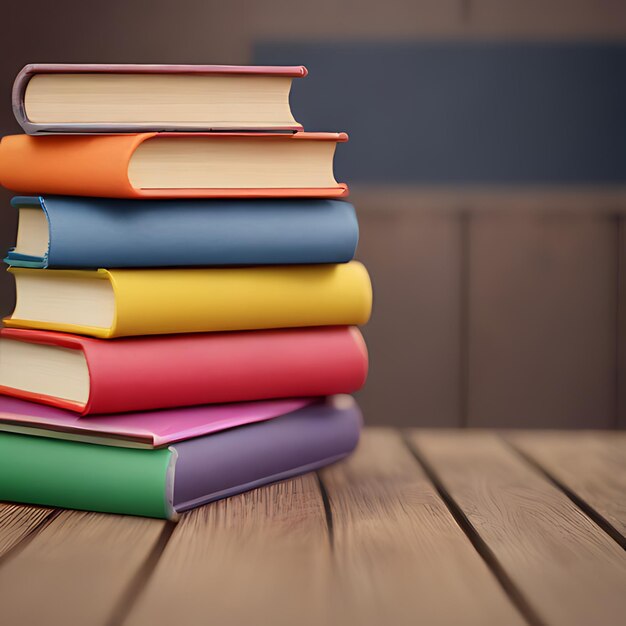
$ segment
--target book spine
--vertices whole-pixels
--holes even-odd
[[[87,414],[122,412],[216,403],[295,397],[313,397],[355,392],[364,384],[367,375],[368,359],[363,337],[356,328],[335,328],[262,331],[251,333],[221,333],[172,337],[120,339],[114,342],[85,340],[83,346],[89,367],[91,383],[89,401],[82,413]]]
[[[353,206],[346,202],[327,200],[254,202],[191,200],[186,201],[110,200],[88,198],[50,197],[42,201],[49,223],[50,239],[47,266],[53,268],[117,268],[150,267],[315,264],[344,263],[353,258],[358,239],[358,226]],[[34,259],[22,259],[10,254],[7,260],[14,266],[26,265]]]
[[[328,265],[182,270],[112,270],[108,272],[116,297],[116,322],[110,333],[112,337],[161,334],[264,329],[336,325],[359,325],[367,322],[371,310],[372,292],[368,274],[362,264],[354,261],[346,264]]]
[[[96,445],[0,432],[0,500],[29,503],[49,506],[162,518],[176,517],[171,500],[171,485],[175,456],[169,449],[143,450]]]
[[[268,421],[235,429],[224,430],[207,437],[181,441],[172,446],[178,453],[174,486],[174,506],[178,512],[272,482],[308,472],[335,461],[349,454],[357,446],[362,422],[362,416],[355,402],[345,396],[338,396],[306,407],[294,413],[277,417]]]
[[[95,137],[67,136],[34,137],[26,135],[5,136],[0,143],[0,184],[6,188],[26,194],[42,193],[110,197],[134,197],[138,195],[128,180],[128,163],[135,148],[143,141],[154,135],[153,133],[130,135],[116,135]]]
[[[27,85],[33,74],[31,65],[26,65],[17,75],[12,88],[12,110],[17,121],[27,135],[36,133],[36,125],[33,125],[28,118],[25,111],[24,98]]]

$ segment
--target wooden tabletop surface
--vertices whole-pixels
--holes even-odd
[[[318,473],[279,483],[197,509],[173,523],[159,520],[0,504],[0,623],[10,625],[152,625],[193,624],[237,625],[456,625],[623,625],[626,614],[626,432],[512,432],[367,429],[356,453],[350,459]]]

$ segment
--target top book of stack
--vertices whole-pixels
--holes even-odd
[[[17,77],[13,89],[13,108],[17,120],[27,134],[64,133],[125,133],[175,131],[297,131],[303,129],[290,112],[289,96],[292,79],[306,76],[307,70],[303,66],[284,67],[201,65],[158,65],[33,64],[25,66]]]

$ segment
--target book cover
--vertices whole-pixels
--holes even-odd
[[[310,405],[284,416],[176,443],[164,448],[149,450],[100,445],[42,437],[0,432],[0,500],[76,509],[174,519],[182,512],[209,502],[313,470],[341,459],[351,452],[358,442],[362,419],[359,409],[350,397],[342,396]]]
[[[0,368],[4,373],[0,383],[0,393],[78,412],[83,415],[116,413],[206,404],[278,398],[310,397],[354,392],[364,384],[367,374],[368,362],[366,346],[358,329],[349,327],[320,328],[126,338],[108,341],[64,333],[11,329],[0,329],[0,342],[4,343],[0,356]],[[82,400],[56,396],[52,393],[35,389],[29,377],[27,362],[19,368],[27,373],[20,383],[7,383],[15,380],[15,365],[9,358],[8,341],[56,347],[84,357],[88,385]],[[40,374],[43,362],[36,354],[33,358]],[[50,376],[64,376],[58,366]]]
[[[13,315],[3,320],[7,327],[55,330],[104,338],[145,335],[318,326],[361,325],[369,319],[372,302],[372,289],[367,271],[361,263],[353,261],[345,264],[202,269],[45,270],[13,267],[8,269],[16,278],[17,302]]]
[[[54,133],[109,133],[153,131],[205,130],[234,129],[231,123],[223,121],[189,121],[185,123],[135,121],[131,122],[100,122],[88,116],[88,121],[76,122],[33,121],[29,118],[25,104],[25,95],[33,77],[62,75],[66,77],[99,76],[106,78],[112,75],[131,76],[169,76],[191,78],[210,76],[224,77],[283,78],[292,79],[307,76],[307,69],[302,66],[240,66],[218,65],[170,65],[148,64],[28,64],[18,74],[13,85],[12,96],[13,111],[17,121],[27,134]],[[241,90],[233,86],[230,100],[220,93],[220,108],[230,112],[229,118],[240,103]],[[293,120],[282,125],[271,123],[272,130],[301,130],[302,126]],[[98,103],[99,92],[79,103],[84,109],[89,110],[89,104]],[[160,109],[167,111],[167,105],[184,99],[184,94],[179,94],[178,98],[168,98]],[[248,124],[244,125],[246,130],[265,130],[267,125]],[[207,93],[206,104],[211,105],[211,96],[215,94]],[[194,91],[201,91],[204,85],[196,84]],[[97,117],[98,106],[91,114]],[[278,97],[272,92],[268,97]]]
[[[346,201],[324,199],[188,200],[138,200],[59,196],[13,197],[11,205],[20,211],[18,246],[9,252],[5,262],[18,267],[55,268],[97,268],[314,264],[345,263],[353,258],[358,239],[358,224],[353,206]]]
[[[349,192],[346,184],[336,182],[332,174],[332,157],[335,145],[348,139],[346,133],[319,133],[299,132],[292,134],[260,133],[151,133],[87,136],[53,135],[38,137],[26,135],[8,135],[0,140],[0,185],[21,194],[45,194],[91,196],[113,198],[206,198],[215,197],[248,198],[271,197],[343,197]],[[224,187],[200,184],[164,188],[163,177],[172,173],[185,180],[185,173],[193,170],[196,175],[209,174],[227,164],[230,174]],[[309,175],[324,182],[322,186],[306,186],[296,183],[287,187],[274,184],[276,180],[295,171],[297,181],[309,180]],[[169,156],[170,161],[158,171],[153,170],[166,147],[173,142],[180,146],[183,141],[185,146]],[[148,143],[159,140],[159,148],[139,162],[140,147],[145,154]],[[278,152],[290,166],[277,166],[271,157]],[[240,175],[254,174],[253,183],[240,186]],[[196,167],[192,169],[184,159],[189,153],[193,156]],[[139,178],[147,172],[153,182],[143,182]],[[316,159],[314,168],[309,161],[309,155]],[[244,144],[246,152],[238,152]]]
[[[125,447],[146,448],[160,448],[175,442],[277,417],[297,410],[314,402],[313,398],[295,398],[199,406],[127,413],[91,416],[87,419],[74,412],[6,396],[0,396],[0,431],[21,434]]]

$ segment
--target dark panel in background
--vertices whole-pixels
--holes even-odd
[[[527,43],[445,42],[419,43],[372,42],[347,43],[324,41],[317,43],[280,42],[256,44],[253,61],[264,64],[305,64],[311,72],[306,80],[294,82],[292,105],[297,119],[309,130],[342,130],[351,134],[350,143],[339,150],[335,161],[339,181],[379,183],[514,183],[626,183],[626,45],[617,43]]]
[[[602,43],[326,43],[262,43],[254,49],[257,63],[304,63],[311,71],[306,80],[293,83],[292,107],[298,120],[309,130],[346,130],[352,139],[336,151],[337,178],[354,184],[356,199],[361,182],[379,185],[379,224],[372,229],[373,215],[359,213],[364,226],[359,254],[373,275],[377,302],[372,320],[365,330],[372,356],[372,372],[363,396],[367,416],[371,421],[486,427],[611,427],[616,425],[617,221],[605,213],[594,215],[593,201],[586,216],[546,206],[535,211],[510,211],[505,195],[501,211],[470,211],[466,247],[461,244],[459,215],[433,212],[426,221],[423,206],[411,220],[408,204],[401,219],[395,210],[392,190],[413,185],[479,185],[486,188],[508,184],[531,190],[537,185],[624,184],[626,176],[626,45]],[[433,236],[448,220],[455,225],[448,239]],[[388,203],[384,201],[384,187],[390,190]],[[455,294],[441,298],[447,288]]]

